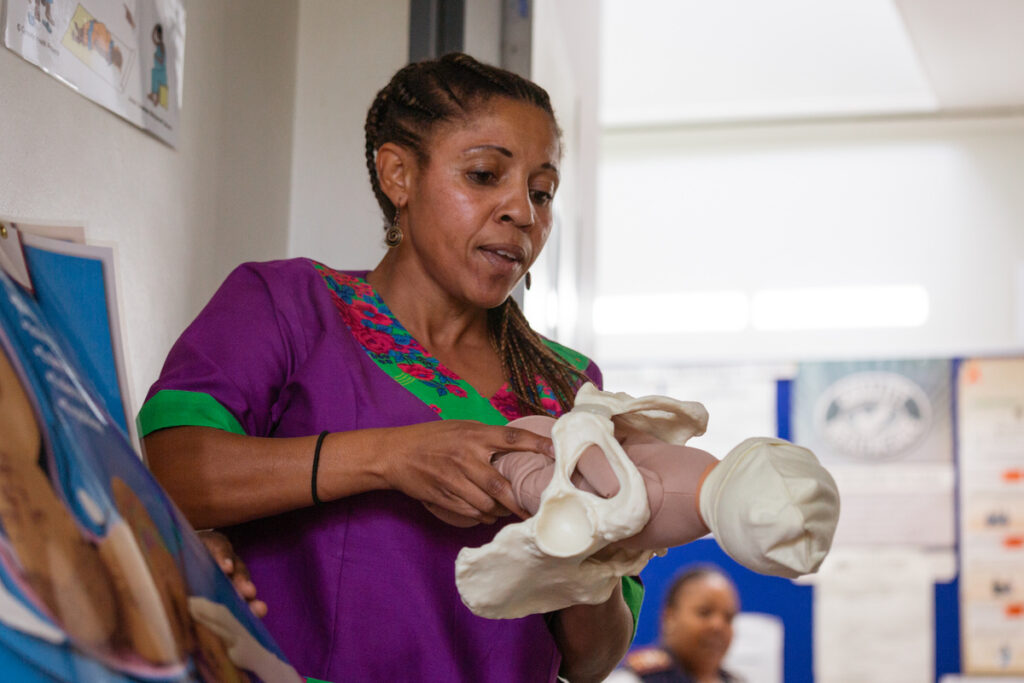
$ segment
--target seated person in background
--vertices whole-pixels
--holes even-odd
[[[739,598],[734,584],[726,574],[713,565],[700,565],[682,571],[673,582],[667,594],[661,617],[661,646],[639,649],[626,656],[623,669],[617,669],[605,683],[739,683],[740,679],[722,669],[722,663],[733,637],[732,620],[739,610]]]

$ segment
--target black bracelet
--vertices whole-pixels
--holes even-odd
[[[319,434],[316,442],[312,467],[311,484],[312,502],[316,505],[323,504],[317,493],[317,475],[320,455],[323,442],[325,438],[330,432],[324,431]]]

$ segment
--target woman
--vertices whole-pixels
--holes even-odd
[[[617,672],[608,680],[617,682],[642,681],[646,683],[733,683],[741,680],[722,669],[722,662],[731,643],[733,634],[732,621],[739,609],[739,599],[732,579],[714,566],[698,566],[682,572],[673,582],[667,594],[661,618],[661,632],[663,647],[638,650],[627,656],[625,671]]]
[[[550,454],[551,440],[504,424],[526,413],[564,413],[584,378],[600,383],[600,372],[588,359],[533,334],[509,293],[526,274],[549,236],[561,152],[558,128],[546,92],[522,78],[457,54],[404,67],[377,96],[366,117],[366,156],[372,187],[387,221],[387,254],[372,271],[343,273],[304,259],[244,265],[233,273],[175,345],[138,418],[151,468],[196,527],[226,527],[269,608],[266,624],[300,673],[330,680],[544,681],[561,674],[573,681],[601,680],[628,648],[641,593],[634,581],[623,582],[631,607],[618,589],[604,605],[576,605],[551,614],[497,622],[475,617],[460,603],[454,582],[454,558],[463,546],[483,545],[520,510],[506,480],[489,464],[493,453],[515,449]],[[421,503],[444,511],[458,526],[436,519]]]

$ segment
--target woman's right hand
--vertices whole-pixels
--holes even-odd
[[[267,604],[256,598],[257,590],[249,575],[248,569],[245,564],[235,552],[230,540],[223,534],[214,530],[199,530],[197,534],[221,570],[229,579],[240,596],[246,601],[254,615],[261,618],[267,615]]]
[[[532,451],[554,458],[553,444],[550,439],[526,430],[512,427],[488,425],[473,421],[446,420],[390,429],[381,454],[382,475],[390,488],[400,491],[435,508],[439,508],[467,521],[490,523],[511,513],[525,519],[530,515],[516,500],[509,482],[491,464],[492,456],[497,453],[512,451]]]

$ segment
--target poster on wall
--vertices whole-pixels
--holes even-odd
[[[975,674],[1024,674],[1024,358],[970,359],[961,365],[958,377],[958,402],[960,471],[960,497],[961,633],[965,672]]]
[[[259,620],[249,610],[186,521],[146,469],[97,396],[86,388],[75,362],[31,294],[0,270],[0,433],[5,437],[0,447],[0,670],[3,681],[82,683],[268,681],[297,682],[299,678]]]
[[[75,359],[85,381],[100,398],[116,423],[127,433],[133,445],[137,443],[135,425],[128,408],[132,405],[129,379],[123,346],[115,268],[115,252],[113,246],[86,245],[83,227],[71,225],[39,225],[10,220],[0,215],[0,268],[33,296],[51,325],[57,329],[59,338],[68,342],[65,352]]]
[[[86,97],[114,112],[172,146],[176,145],[181,108],[186,21],[183,0],[6,0],[4,20],[4,43],[10,49]]]
[[[812,450],[837,481],[842,501],[842,511],[833,546],[874,546],[907,547],[952,552],[955,540],[953,430],[952,425],[952,362],[947,360],[907,360],[812,363],[800,364],[793,387],[792,424],[794,441]]]

